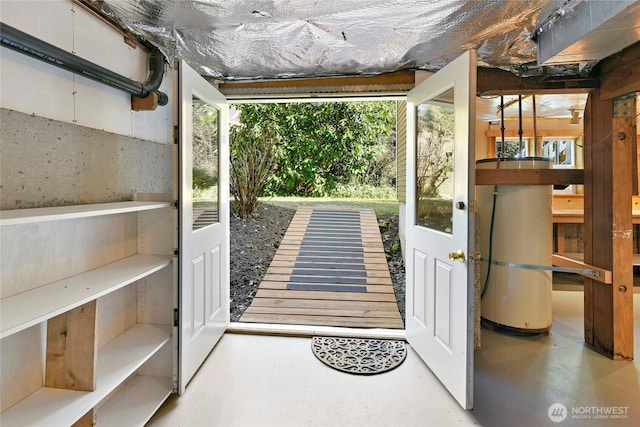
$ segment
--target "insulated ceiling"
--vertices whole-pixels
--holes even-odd
[[[472,48],[477,49],[481,64],[509,69],[524,64],[536,65],[536,46],[531,36],[546,18],[560,14],[563,6],[572,1],[541,0],[253,0],[92,0],[102,9],[130,29],[158,46],[168,58],[183,57],[202,75],[224,80],[307,77],[385,73],[405,69],[437,70],[466,50]]]

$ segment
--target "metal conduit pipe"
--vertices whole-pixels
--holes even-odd
[[[168,96],[163,92],[157,90],[162,81],[164,73],[164,59],[162,54],[156,47],[148,56],[148,74],[145,82],[141,83],[123,76],[68,52],[32,36],[6,24],[0,22],[0,41],[2,46],[9,48],[63,69],[129,93],[140,98],[144,98],[153,92],[158,96],[158,105],[165,106],[168,102]]]

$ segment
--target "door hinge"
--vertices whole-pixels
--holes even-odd
[[[179,325],[179,315],[178,308],[174,308],[174,310],[173,317],[174,317],[173,321],[173,325],[174,327],[178,327]]]
[[[173,136],[174,144],[178,145],[179,143],[179,130],[178,125],[174,125],[173,130]]]
[[[179,200],[174,200],[173,202],[173,206],[175,209],[179,209]]]
[[[468,203],[468,211],[471,212],[475,212],[477,211],[477,207],[476,202],[475,200],[470,200]]]
[[[178,257],[179,255],[179,249],[177,248],[175,248],[173,252],[174,252],[174,256]]]

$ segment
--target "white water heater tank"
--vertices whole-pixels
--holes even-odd
[[[478,221],[481,258],[489,259],[490,234],[493,234],[492,261],[539,266],[551,266],[553,246],[553,228],[551,204],[552,198],[552,185],[508,185],[497,185],[497,192],[493,230],[491,230],[491,219],[494,200],[494,185],[477,186]],[[481,317],[484,326],[508,332],[523,333],[549,333],[552,321],[552,272],[547,270],[516,268],[492,264],[485,292],[481,302]],[[540,157],[527,157],[518,159],[488,159],[476,161],[477,169],[547,169],[551,167],[551,160]],[[489,266],[486,262],[481,262],[480,286],[484,288]]]

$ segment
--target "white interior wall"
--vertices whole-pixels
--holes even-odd
[[[107,202],[132,198],[137,193],[173,193],[172,87],[171,69],[167,71],[160,89],[169,95],[169,104],[153,111],[135,112],[131,110],[129,94],[84,78],[6,48],[0,47],[0,208],[5,209]],[[136,215],[125,214],[122,223],[115,216],[71,222],[60,221],[59,226],[31,227],[28,236],[11,238],[21,226],[4,227],[0,246],[2,269],[0,293],[5,296],[99,265],[130,255],[136,251]],[[68,0],[26,1],[0,0],[0,21],[134,80],[145,81],[147,52],[139,47],[134,49],[124,43],[123,36]],[[46,325],[42,323],[2,340],[0,347],[0,412],[43,385]],[[135,322],[136,292],[132,285],[114,293],[100,302],[98,340],[101,345]],[[143,296],[153,303],[159,298],[154,292]],[[171,355],[170,351],[163,362],[164,370]],[[37,253],[29,253],[28,247],[38,248]],[[161,291],[170,293],[171,285]],[[165,304],[172,305],[171,297]]]
[[[170,143],[172,134],[172,116],[170,104],[150,112],[136,112],[130,110],[130,94],[73,74],[6,48],[0,48],[0,104],[3,108],[122,135],[160,143]],[[146,77],[146,64],[147,52],[140,47],[134,49],[125,43],[123,36],[69,0],[23,1],[3,0],[0,4],[0,21],[133,80],[143,82]],[[167,72],[160,89],[171,97],[172,80]]]

